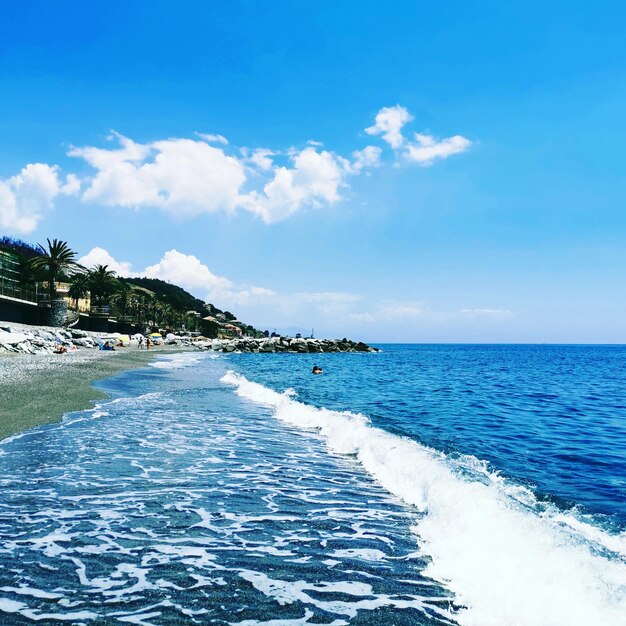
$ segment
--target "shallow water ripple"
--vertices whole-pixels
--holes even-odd
[[[146,378],[119,377],[124,392],[143,389],[158,380],[161,392],[113,401],[91,412],[76,413],[60,425],[44,428],[4,444],[0,464],[0,618],[2,624],[46,623],[219,624],[450,624],[452,602],[448,591],[421,575],[427,563],[409,530],[418,516],[367,477],[351,459],[329,455],[319,435],[297,433],[272,419],[267,409],[247,405],[218,383],[220,365],[214,364],[215,375],[177,375],[170,367],[146,373]]]

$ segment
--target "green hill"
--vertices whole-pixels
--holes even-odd
[[[236,315],[228,311],[223,311],[211,304],[205,302],[194,296],[181,287],[157,278],[140,277],[126,278],[118,277],[120,281],[152,292],[157,300],[169,306],[177,315],[182,316],[191,311],[197,312],[199,318],[195,324],[207,337],[215,337],[225,322],[237,321]],[[46,281],[44,273],[29,268],[31,258],[43,255],[40,247],[13,237],[0,236],[0,250],[6,250],[16,256],[20,264],[19,282],[25,284],[28,279],[30,283]],[[258,334],[256,329],[250,325],[237,322],[247,333]],[[73,277],[60,271],[57,280],[71,282]],[[119,298],[116,304],[114,296],[111,300],[114,307],[121,306]],[[201,319],[208,316],[219,319],[213,321]],[[127,303],[122,306],[123,315],[126,315]],[[109,295],[114,295],[115,289]]]
[[[184,311],[195,311],[199,313],[203,316],[207,314],[205,303],[201,300],[195,297],[180,287],[159,279],[142,277],[143,278],[125,278],[121,279],[130,284],[138,286],[152,291],[161,300],[165,302],[177,310]]]

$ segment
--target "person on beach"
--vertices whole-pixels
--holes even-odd
[[[138,340],[138,349],[141,350],[143,349],[144,345],[144,339],[143,335],[139,335]]]
[[[63,354],[67,353],[67,348],[64,344],[58,343],[54,351],[55,354]]]
[[[146,337],[146,349],[150,349],[151,341],[150,336]]]
[[[316,365],[314,365],[312,370],[312,374],[323,374],[323,369]]]

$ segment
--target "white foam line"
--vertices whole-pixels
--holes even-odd
[[[164,397],[163,392],[151,392],[135,397],[123,397],[117,398],[101,403],[97,403],[93,408],[69,412],[63,415],[61,421],[53,423],[35,426],[25,431],[10,436],[0,440],[0,457],[8,454],[7,450],[3,448],[11,443],[24,437],[28,437],[39,433],[44,429],[56,428],[63,429],[68,426],[85,421],[92,421],[103,417],[107,417],[111,414],[103,409],[110,406],[121,403],[135,404],[139,403],[142,404],[160,398],[163,403],[170,404],[175,403],[173,399]]]
[[[19,595],[26,595],[38,598],[51,600],[60,599],[63,597],[62,594],[49,593],[38,589],[27,587],[19,587],[3,586],[5,587],[0,587],[0,591],[6,592],[10,592]]]
[[[110,412],[103,410],[107,407],[123,403],[127,405],[142,404],[159,399],[159,401],[168,404],[174,403],[172,399],[165,397],[163,392],[150,392],[136,397],[120,397],[104,402],[95,404],[93,408],[75,412],[71,412],[65,415],[60,423],[46,426],[61,428],[85,421],[90,421],[110,416]],[[23,434],[35,432],[37,431],[34,429]]]
[[[371,584],[356,581],[334,582],[322,582],[312,583],[304,581],[289,581],[270,577],[265,573],[252,570],[240,570],[239,576],[250,583],[257,590],[276,601],[282,606],[299,602],[308,605],[312,605],[329,613],[347,616],[351,618],[356,617],[359,610],[373,611],[383,607],[390,607],[402,609],[415,609],[425,613],[429,610],[447,617],[446,612],[431,603],[433,599],[419,596],[410,596],[404,593],[402,597],[374,593]],[[319,596],[328,593],[332,596],[336,594],[349,595],[353,599],[349,601],[334,599],[323,599]],[[309,592],[315,592],[313,596]]]
[[[71,621],[75,623],[81,622],[85,620],[93,620],[98,618],[98,615],[92,612],[84,611],[65,613],[43,613],[29,609],[25,603],[20,602],[4,598],[0,598],[0,612],[9,613],[17,613],[33,621],[40,621],[44,620],[55,621]]]
[[[219,355],[198,354],[197,352],[182,352],[168,355],[159,355],[158,359],[148,364],[154,368],[167,370],[180,369],[194,365],[207,358],[215,358]]]
[[[425,513],[413,528],[422,551],[433,559],[425,573],[448,587],[464,607],[455,617],[459,623],[468,626],[626,626],[626,536],[610,534],[561,511],[539,514],[527,505],[535,498],[529,491],[519,498],[519,489],[496,475],[481,472],[479,480],[455,473],[453,460],[418,443],[371,426],[365,416],[308,406],[230,371],[220,381],[234,386],[239,396],[273,408],[277,418],[291,425],[320,431],[332,452],[355,455],[366,471],[386,489]],[[598,544],[613,552],[612,556],[597,555]]]
[[[246,620],[239,622],[230,622],[230,626],[295,626],[305,624],[310,624],[309,619],[315,614],[308,609],[305,609],[305,614],[302,618],[288,619],[279,619],[266,621],[250,620]],[[328,626],[347,626],[348,622],[341,620],[334,620],[333,622],[328,624]]]
[[[4,446],[23,437],[28,435],[36,429],[32,429],[27,431],[15,434],[8,437],[0,441],[0,456],[8,454],[3,448]]]

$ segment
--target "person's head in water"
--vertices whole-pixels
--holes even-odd
[[[323,372],[323,371],[319,366],[315,365],[314,364],[312,371],[313,374],[322,374]]]

